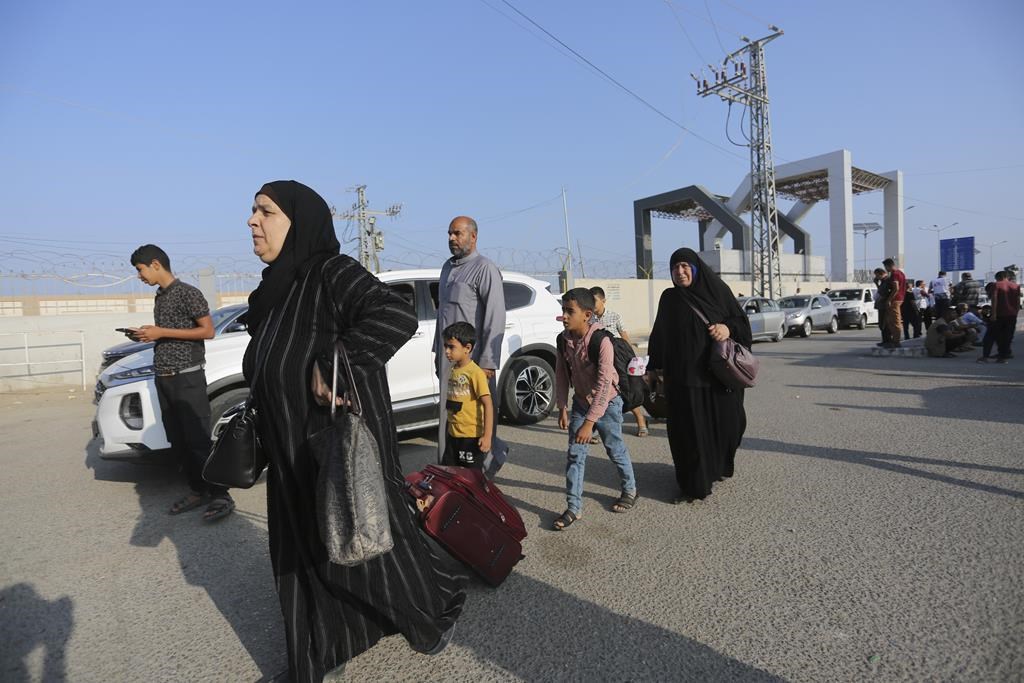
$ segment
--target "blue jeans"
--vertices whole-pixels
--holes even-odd
[[[636,482],[629,454],[622,437],[622,428],[623,418],[621,397],[616,396],[609,402],[606,412],[595,424],[594,429],[600,436],[609,457],[619,472],[621,492],[632,495],[636,493]],[[567,509],[578,516],[582,510],[582,496],[585,466],[589,450],[588,445],[575,443],[576,432],[581,428],[586,419],[588,407],[579,405],[578,401],[573,401],[569,423],[569,439],[566,476]]]

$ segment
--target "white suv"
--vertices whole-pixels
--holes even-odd
[[[557,319],[562,313],[547,283],[519,273],[502,273],[507,314],[498,387],[503,416],[512,423],[527,424],[539,421],[550,413],[554,400],[555,338],[564,329]],[[397,431],[404,432],[437,426],[439,413],[439,391],[433,356],[439,270],[387,271],[376,276],[417,308],[419,329],[386,366]],[[126,357],[104,369],[98,379],[94,399],[97,409],[92,432],[99,438],[101,455],[168,448],[153,380],[152,349]],[[242,375],[242,358],[250,337],[246,331],[224,333],[206,343],[206,373],[214,434],[220,430],[225,412],[244,401],[248,393]]]

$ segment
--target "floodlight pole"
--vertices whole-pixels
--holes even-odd
[[[777,211],[775,178],[764,51],[764,45],[783,35],[783,31],[772,25],[773,34],[754,40],[743,37],[747,45],[726,56],[722,63],[721,72],[713,65],[714,83],[690,74],[697,82],[697,91],[700,96],[717,95],[724,101],[735,102],[748,107],[750,116],[750,143],[751,271],[752,295],[774,298],[782,293],[781,260],[781,244]],[[740,61],[745,53],[748,62]]]

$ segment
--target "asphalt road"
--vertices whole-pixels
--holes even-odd
[[[973,355],[953,359],[879,358],[866,355],[878,332],[872,329],[755,345],[763,361],[763,382],[747,394],[748,428],[734,476],[702,504],[671,506],[674,486],[663,423],[654,423],[649,439],[628,438],[643,499],[631,513],[620,516],[607,510],[617,490],[614,468],[595,446],[588,466],[584,519],[562,534],[547,529],[562,508],[565,438],[552,419],[530,428],[502,428],[515,451],[498,481],[527,524],[526,558],[502,588],[474,585],[451,647],[439,657],[416,655],[396,636],[349,663],[346,680],[432,681],[1021,680],[1024,675],[1024,359],[1002,365],[975,365]],[[281,620],[269,567],[263,484],[237,494],[238,513],[215,525],[203,525],[199,512],[172,518],[164,512],[184,488],[173,466],[158,459],[143,464],[100,460],[89,436],[93,405],[79,392],[0,396],[0,496],[0,678],[4,681],[251,681],[268,679],[286,668]],[[417,468],[432,457],[432,443],[413,439],[402,446],[405,469]]]

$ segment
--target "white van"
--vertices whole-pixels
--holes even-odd
[[[827,295],[833,302],[838,314],[840,326],[855,326],[862,330],[869,324],[878,324],[878,312],[874,305],[876,290],[875,286],[865,286],[863,287],[830,290]]]

